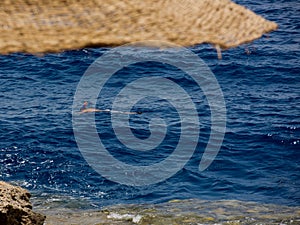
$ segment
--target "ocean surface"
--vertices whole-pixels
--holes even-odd
[[[34,194],[34,198],[66,204],[74,203],[74,207],[88,208],[121,203],[159,203],[174,199],[232,200],[251,201],[293,206],[300,206],[300,50],[300,1],[271,0],[253,1],[239,0],[235,2],[247,7],[268,19],[278,23],[279,29],[251,43],[222,52],[222,60],[218,60],[216,50],[208,44],[194,46],[187,48],[203,59],[215,76],[223,93],[227,111],[225,135],[221,149],[212,164],[204,171],[197,170],[211,131],[210,111],[205,94],[194,87],[195,83],[182,71],[166,64],[151,62],[137,63],[121,69],[106,86],[107,90],[99,96],[96,107],[104,109],[112,109],[112,96],[133,79],[148,76],[160,76],[171,79],[189,92],[197,108],[201,132],[194,154],[184,167],[173,176],[160,182],[144,186],[130,186],[111,181],[95,171],[86,161],[78,147],[74,136],[72,120],[72,110],[74,97],[78,83],[90,65],[99,57],[110,50],[109,48],[91,48],[41,56],[22,54],[0,55],[0,180],[13,182],[27,188]],[[142,111],[141,115],[130,115],[132,130],[136,138],[145,139],[150,135],[149,121],[160,116],[168,126],[166,139],[159,149],[143,152],[123,148],[111,129],[110,113],[97,113],[95,123],[99,136],[115,158],[131,165],[152,165],[165,159],[174,149],[180,136],[180,119],[175,107],[160,98],[148,98],[133,107],[132,111]],[[138,91],[146,90],[148,86],[143,86]],[[163,95],[166,91],[162,89],[157,92]],[[85,118],[86,114],[77,116]]]

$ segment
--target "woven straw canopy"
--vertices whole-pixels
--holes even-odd
[[[56,52],[64,50],[95,46],[114,46],[136,41],[154,40],[169,41],[185,46],[203,43],[210,43],[224,49],[237,46],[243,43],[252,41],[277,28],[276,24],[267,20],[247,9],[228,0],[109,0],[2,0],[0,7],[0,53],[23,52],[35,53]]]

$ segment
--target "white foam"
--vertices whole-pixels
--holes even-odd
[[[142,218],[142,216],[141,215],[125,214],[122,215],[117,213],[111,212],[107,217],[107,218],[118,219],[132,220],[133,223],[139,223],[139,222]]]

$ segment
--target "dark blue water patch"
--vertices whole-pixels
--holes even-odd
[[[46,193],[78,197],[82,196],[97,205],[103,205],[121,203],[152,203],[161,202],[176,198],[233,199],[292,205],[299,205],[300,143],[300,122],[299,37],[299,10],[297,1],[251,1],[239,0],[237,2],[278,23],[279,29],[252,43],[222,52],[223,59],[218,61],[215,49],[209,45],[196,45],[189,48],[206,62],[215,75],[222,89],[226,103],[227,113],[227,130],[222,148],[210,167],[201,173],[197,170],[210,133],[210,111],[204,95],[188,76],[178,69],[168,65],[149,62],[132,65],[120,71],[103,90],[111,96],[104,98],[98,97],[97,108],[110,108],[115,95],[131,80],[145,76],[162,76],[171,79],[188,91],[197,107],[201,129],[198,145],[190,161],[177,174],[163,182],[143,187],[130,187],[109,181],[93,170],[85,161],[78,148],[73,134],[71,116],[73,98],[78,82],[91,63],[109,49],[85,49],[41,56],[34,56],[26,54],[14,54],[0,57],[0,179],[8,181],[17,181],[23,186],[38,194]],[[177,114],[168,106],[152,110],[141,103],[132,107],[132,111],[145,109],[145,115],[131,115],[132,130],[136,137],[144,139],[149,136],[148,121],[155,113],[162,115],[172,124],[177,124]],[[140,163],[133,151],[120,154],[124,149],[117,146],[110,126],[110,114],[95,114],[100,126],[99,132],[108,135],[107,145],[124,160],[130,163]],[[174,138],[169,144],[173,148],[178,135],[177,127],[173,130]],[[159,158],[160,154],[152,152],[150,159]],[[166,157],[171,150],[162,155]]]
[[[144,152],[132,151],[122,144],[114,134],[113,128],[106,123],[98,126],[99,135],[104,144],[108,146],[111,142],[116,143],[112,147],[111,153],[117,158],[123,158],[136,163],[142,163],[149,162],[149,158],[154,155],[157,158],[153,161],[156,163],[162,161],[170,154],[171,154],[178,142],[180,131],[180,122],[179,117],[174,106],[170,105],[166,100],[152,97],[140,100],[139,104],[134,105],[131,112],[142,112],[142,115],[131,116],[136,118],[136,123],[134,124],[132,119],[129,124],[133,125],[132,131],[134,135],[143,140],[149,137],[150,133],[149,126],[149,122],[151,119],[158,118],[164,119],[167,125],[173,123],[167,129],[167,134],[164,141],[155,150]],[[98,101],[97,108],[107,109],[111,109],[114,98],[122,88],[135,79],[143,77],[160,76],[167,78],[180,85],[188,92],[195,103],[195,106],[201,116],[199,119],[201,124],[207,124],[206,120],[209,120],[209,112],[205,97],[197,83],[179,69],[169,65],[156,62],[144,62],[142,63],[137,63],[124,68],[115,73],[106,83],[104,87],[100,92]],[[102,115],[98,115],[100,123],[110,120],[110,115],[106,114]],[[157,152],[166,152],[165,156],[164,156]],[[136,124],[138,129],[134,128]],[[209,132],[206,132],[207,137]]]
[[[130,149],[120,142],[118,138],[114,133],[114,129],[110,123],[108,129],[107,124],[101,124],[101,120],[107,121],[109,119],[106,115],[103,120],[100,116],[97,125],[99,136],[105,146],[111,146],[106,149],[115,157],[128,164],[139,165],[149,165],[163,161],[168,156],[175,150],[174,146],[177,146],[180,135],[180,120],[175,108],[170,105],[167,101],[163,101],[158,99],[148,98],[148,100],[143,99],[142,104],[146,104],[146,107],[139,107],[143,113],[139,115],[130,116],[133,118],[128,122],[132,125],[131,129],[134,136],[141,140],[147,139],[151,134],[149,124],[151,121],[151,119],[160,118],[164,120],[167,125],[166,135],[161,143],[154,149],[146,151],[142,151]],[[151,105],[155,105],[159,104],[159,112],[156,108],[155,112]],[[115,145],[111,145],[112,142]],[[105,127],[103,130],[103,125]]]
[[[148,97],[141,100],[134,105],[132,112],[141,112],[141,113],[131,117],[129,123],[132,133],[138,138],[143,139],[147,139],[151,134],[150,127],[149,127],[151,119],[160,118],[164,120],[168,124],[172,124],[167,128],[171,131],[177,140],[176,135],[180,132],[176,126],[177,124],[180,128],[180,119],[177,111],[175,107],[168,102],[168,101],[164,99],[160,99],[156,97]],[[133,126],[135,125],[139,126],[136,128]],[[168,112],[168,115],[163,112]]]

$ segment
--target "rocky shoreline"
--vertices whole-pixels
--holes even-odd
[[[45,216],[39,213],[32,211],[32,205],[30,201],[31,194],[26,190],[20,187],[16,186],[0,181],[0,225],[42,225],[45,220]]]
[[[130,225],[128,224],[149,225],[186,225],[240,225],[300,225],[300,208],[257,203],[232,200],[216,201],[207,201],[195,199],[187,200],[173,200],[165,203],[157,204],[144,204],[118,205],[106,207],[98,211],[81,211],[62,209],[57,209],[40,211],[48,215],[44,225],[54,225],[58,224],[65,225],[69,224],[76,225],[98,225],[103,224],[108,225],[115,224]]]
[[[193,224],[202,225],[207,224],[224,225],[254,225],[258,224],[267,225],[300,225],[300,207],[292,207],[280,205],[266,204],[233,200],[226,200],[212,201],[195,199],[181,200],[172,200],[166,203],[154,204],[132,204],[108,206],[98,210],[81,210],[75,207],[69,208],[59,204],[59,199],[52,203],[43,203],[43,200],[39,200],[39,204],[34,205],[34,211],[32,211],[32,205],[29,200],[31,194],[25,189],[0,181],[0,225],[27,225],[31,224],[38,225],[67,225],[71,224],[73,225],[128,224],[138,224],[142,225],[151,224],[155,225],[168,224]]]

